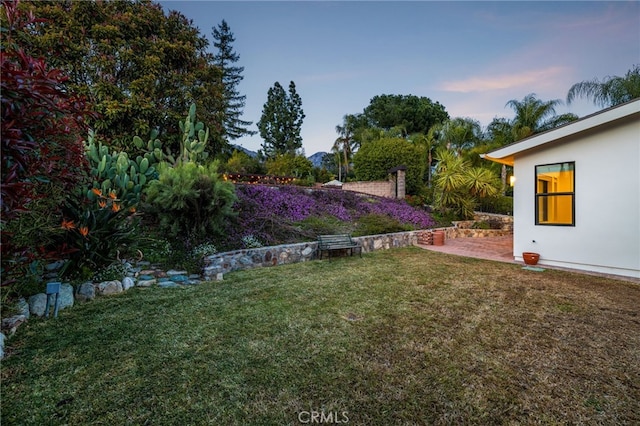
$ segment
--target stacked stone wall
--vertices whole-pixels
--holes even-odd
[[[317,255],[317,242],[300,243],[240,250],[216,254],[205,258],[204,280],[214,280],[222,274],[234,271],[309,261],[315,259]],[[352,238],[361,245],[364,253],[380,250],[416,245],[419,234],[426,231],[409,231],[396,233],[356,237]]]

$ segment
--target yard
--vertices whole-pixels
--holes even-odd
[[[177,289],[137,288],[117,296],[104,297],[60,312],[58,319],[30,319],[8,343],[8,357],[2,362],[2,424],[33,424],[273,425],[310,423],[313,419],[358,425],[429,424],[639,424],[640,415],[640,286],[633,283],[559,271],[532,272],[517,265],[465,258],[413,248],[374,252],[358,257],[311,262],[228,274],[224,281]]]

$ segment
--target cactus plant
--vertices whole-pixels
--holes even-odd
[[[167,152],[163,152],[162,147],[162,142],[157,138],[158,134],[158,130],[153,129],[150,134],[149,141],[145,144],[143,140],[137,135],[133,137],[134,146],[140,150],[144,150],[144,158],[146,158],[150,165],[155,165],[160,162],[165,161],[171,164],[175,164],[176,160],[168,148],[167,147]]]
[[[202,122],[196,122],[196,105],[192,104],[185,120],[179,122],[179,127],[182,134],[182,139],[180,145],[180,152],[177,163],[184,163],[189,162],[202,163],[209,157],[209,153],[205,150],[208,143],[209,133],[209,129],[205,127]]]
[[[134,207],[139,203],[142,191],[148,182],[157,178],[156,165],[166,157],[162,152],[160,142],[155,137],[158,132],[152,134],[147,147],[147,151],[144,156],[139,156],[134,160],[130,158],[126,152],[109,151],[109,148],[96,139],[94,132],[90,130],[86,145],[87,153],[91,167],[91,176],[93,180],[92,188],[87,191],[87,197],[94,202],[98,197],[97,192],[104,194],[115,194],[116,198],[126,207]],[[137,136],[133,140],[137,147],[144,147],[142,139]],[[156,153],[156,148],[160,153],[159,159]],[[170,156],[166,155],[168,161]]]

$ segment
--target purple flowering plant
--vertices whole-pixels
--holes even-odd
[[[392,199],[339,190],[312,189],[294,186],[236,185],[236,194],[238,198],[234,209],[239,213],[236,220],[227,230],[227,245],[231,248],[240,248],[237,242],[249,234],[266,245],[279,244],[312,239],[316,236],[305,235],[303,228],[304,221],[310,218],[325,218],[329,217],[344,223],[353,223],[363,216],[372,215],[385,215],[406,226],[416,229],[426,229],[434,226],[435,222],[427,211],[410,206],[405,200]]]

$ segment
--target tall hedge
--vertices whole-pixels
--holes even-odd
[[[421,183],[425,168],[425,155],[424,148],[401,138],[384,138],[363,144],[353,157],[356,179],[363,181],[385,180],[388,176],[388,171],[393,168],[401,165],[406,167],[406,190],[408,194],[415,194]]]

